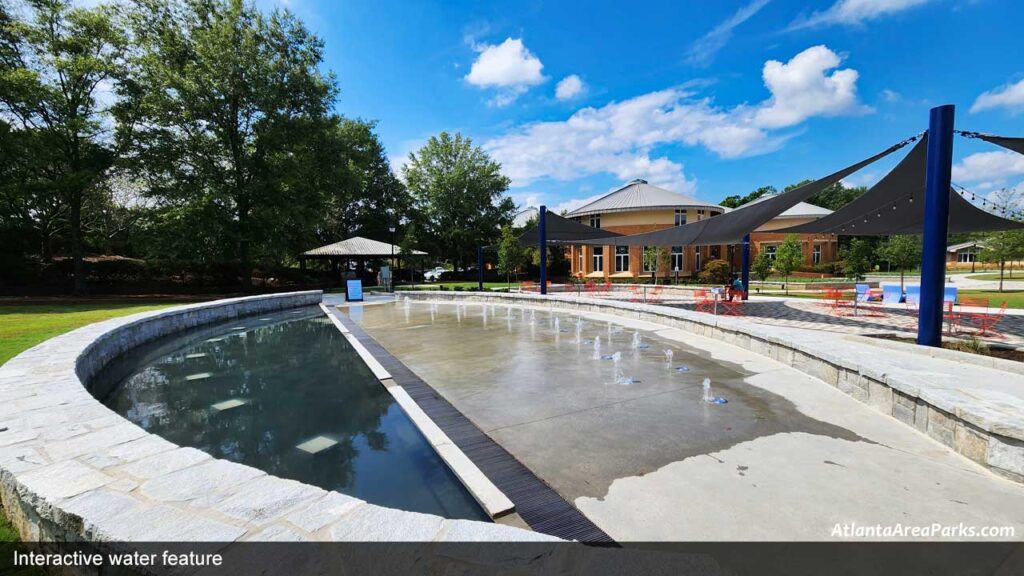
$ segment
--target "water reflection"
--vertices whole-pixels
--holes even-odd
[[[291,312],[241,319],[161,340],[134,350],[114,361],[90,383],[94,393],[121,415],[176,444],[198,448],[214,456],[246,464],[275,475],[346,493],[378,504],[458,518],[485,518],[481,510],[334,326],[315,308],[299,316]]]

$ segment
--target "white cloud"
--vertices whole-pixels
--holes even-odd
[[[573,74],[562,79],[557,85],[555,95],[557,99],[563,101],[572,99],[582,94],[585,89],[585,84],[578,75]]]
[[[822,44],[805,50],[786,63],[772,60],[765,63],[763,73],[764,81],[772,96],[766,104],[757,112],[756,119],[759,126],[770,128],[778,128],[795,125],[812,116],[830,116],[844,114],[864,113],[871,110],[859,102],[855,87],[859,76],[858,71],[851,69],[834,70],[831,74],[825,74],[840,65],[842,58]]]
[[[708,65],[716,54],[726,45],[731,38],[733,30],[760,11],[771,0],[754,0],[741,8],[728,19],[722,22],[692,45],[687,56],[687,62],[693,65],[702,66]]]
[[[902,95],[894,90],[888,89],[883,89],[881,93],[882,98],[886,101],[892,103],[898,102],[902,99]]]
[[[1013,112],[1019,112],[1024,111],[1024,79],[1014,84],[1002,86],[993,90],[987,91],[978,96],[970,109],[971,113],[997,108],[1006,108]]]
[[[1010,151],[994,151],[971,154],[953,166],[952,177],[955,182],[962,183],[982,183],[986,189],[1004,186],[1007,179],[1024,175],[1024,156]]]
[[[478,45],[473,48],[479,53],[465,79],[470,84],[482,88],[497,88],[499,92],[492,101],[494,105],[503,106],[512,102],[531,87],[542,83],[548,79],[542,74],[543,65],[540,60],[527,49],[521,39],[508,38],[499,45]]]
[[[843,25],[859,25],[878,18],[903,11],[929,2],[929,0],[837,0],[832,6],[823,11],[817,11],[808,16],[796,20],[787,28],[791,30],[803,28],[838,24]]]
[[[563,121],[536,122],[521,126],[504,135],[485,142],[484,147],[503,165],[503,172],[513,180],[513,186],[525,186],[541,178],[567,181],[598,173],[609,173],[624,181],[638,177],[679,192],[691,192],[696,182],[685,175],[682,164],[655,154],[653,148],[664,145],[702,146],[723,157],[730,158],[767,152],[779,148],[790,135],[773,134],[772,130],[795,125],[811,117],[865,112],[866,108],[857,101],[855,86],[857,75],[855,70],[838,70],[829,75],[824,74],[839,63],[839,58],[822,45],[797,54],[789,63],[767,62],[764,68],[765,82],[772,96],[760,104],[724,108],[681,87],[648,93],[598,108],[582,108]]]

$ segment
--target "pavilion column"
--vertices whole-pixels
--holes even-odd
[[[743,286],[744,296],[744,300],[749,299],[749,284],[750,262],[750,235],[748,234],[744,236],[742,244],[742,257],[741,280]]]
[[[538,229],[539,237],[538,250],[539,248],[540,282],[540,294],[547,295],[547,246],[546,223],[546,206],[539,206],[539,224]]]
[[[925,181],[925,198],[920,302],[919,307],[919,321],[917,343],[921,345],[941,347],[945,274],[945,256],[948,225],[951,178],[954,118],[954,105],[945,105],[931,109],[928,134],[927,163]]]

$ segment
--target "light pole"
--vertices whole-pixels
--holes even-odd
[[[389,280],[389,291],[394,293],[393,283],[394,285],[394,278],[397,272],[395,265],[394,250],[394,237],[396,229],[393,219],[388,228],[390,236],[391,264],[392,268]]]

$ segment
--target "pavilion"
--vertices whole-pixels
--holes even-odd
[[[405,251],[400,246],[356,236],[344,240],[309,250],[299,255],[300,268],[305,270],[307,260],[325,260],[329,262],[333,271],[338,274],[344,262],[346,271],[350,263],[355,262],[358,276],[363,276],[366,261],[370,259],[395,259],[395,269],[400,268],[402,257],[423,257],[428,253],[418,250]]]

